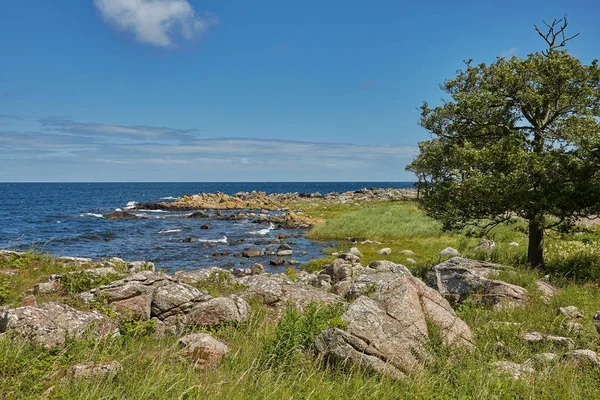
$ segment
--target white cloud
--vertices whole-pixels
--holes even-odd
[[[515,55],[518,49],[519,48],[513,47],[511,48],[510,48],[501,53],[499,57],[504,58],[510,58]]]
[[[94,4],[106,22],[119,30],[133,33],[136,39],[143,43],[161,47],[167,47],[174,46],[178,38],[189,40],[197,37],[207,30],[209,26],[219,23],[219,19],[215,15],[207,14],[203,17],[198,16],[187,0],[94,0]]]

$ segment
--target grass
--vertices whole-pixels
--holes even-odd
[[[527,287],[533,299],[523,308],[496,311],[467,301],[456,310],[472,329],[476,346],[470,350],[447,348],[437,339],[427,345],[434,356],[422,370],[399,382],[358,369],[342,370],[326,367],[311,349],[313,338],[327,326],[343,326],[340,308],[314,305],[302,312],[290,308],[278,321],[269,310],[253,303],[251,318],[245,323],[215,328],[209,332],[227,344],[232,350],[217,366],[204,369],[194,368],[180,353],[176,336],[157,336],[151,323],[135,323],[125,319],[121,321],[121,336],[97,341],[70,342],[63,348],[48,350],[5,335],[0,337],[0,399],[239,399],[589,399],[600,398],[600,375],[598,369],[564,362],[554,363],[519,381],[495,373],[490,364],[495,361],[523,362],[537,353],[549,351],[562,354],[566,349],[547,343],[531,345],[520,338],[523,331],[532,330],[572,337],[576,348],[600,351],[600,343],[590,318],[600,307],[600,290],[593,280],[600,278],[599,230],[592,230],[581,233],[549,237],[546,243],[546,272],[524,268],[526,236],[522,223],[497,228],[488,236],[497,242],[492,254],[475,252],[479,239],[467,231],[451,234],[441,232],[438,224],[426,217],[411,202],[333,204],[315,200],[308,200],[292,208],[302,208],[305,215],[327,219],[308,234],[312,239],[340,239],[338,247],[326,249],[323,258],[306,263],[304,269],[319,270],[336,257],[329,254],[356,246],[363,253],[362,264],[379,259],[387,259],[407,265],[417,276],[424,276],[431,267],[443,259],[437,255],[445,247],[452,246],[466,256],[512,265],[515,269],[501,272],[496,278]],[[19,259],[0,258],[0,270],[18,271],[17,275],[0,275],[0,302],[17,305],[25,291],[54,273],[65,273],[78,269],[47,256],[31,253]],[[115,360],[123,364],[123,371],[111,378],[76,380],[68,376],[68,367],[82,361],[105,362]],[[225,277],[215,276],[196,285],[214,295],[226,295],[242,289]],[[533,282],[549,272],[552,280],[561,289],[548,305],[539,298]],[[581,334],[568,330],[567,321],[556,309],[570,305],[577,306],[585,315]],[[383,244],[353,245],[346,237],[375,240]],[[89,285],[88,279],[75,279],[73,293]],[[67,302],[70,293],[65,292],[37,300],[59,299]],[[383,247],[391,247],[392,253],[386,257],[376,252]],[[412,250],[414,255],[401,254],[400,250]],[[519,247],[508,246],[511,241],[521,243]],[[518,324],[496,324],[492,322],[512,322]],[[415,259],[416,264],[408,263],[407,258]]]
[[[49,398],[72,399],[126,398],[131,399],[308,399],[516,399],[591,399],[600,397],[600,378],[597,370],[566,363],[555,364],[522,381],[514,381],[506,376],[495,374],[489,364],[499,360],[522,362],[533,355],[543,351],[562,353],[564,349],[545,344],[532,347],[519,338],[521,332],[529,328],[566,335],[563,318],[556,314],[557,306],[576,305],[588,316],[600,305],[600,292],[596,287],[571,284],[565,287],[550,305],[535,301],[522,310],[494,311],[466,303],[457,312],[473,328],[477,348],[473,350],[450,350],[437,341],[430,342],[430,350],[437,356],[422,370],[399,382],[358,370],[343,371],[328,369],[310,350],[311,339],[325,327],[337,324],[338,310],[317,308],[303,312],[289,311],[276,325],[264,309],[255,306],[249,322],[235,326],[223,326],[210,332],[229,345],[231,351],[218,366],[206,369],[194,369],[181,355],[174,336],[157,337],[150,334],[136,334],[98,341],[71,342],[65,348],[49,350],[5,337],[0,337],[0,383],[3,399],[39,399],[46,392]],[[84,361],[106,362],[118,360],[125,369],[115,377],[108,379],[76,380],[67,375],[68,366]],[[586,319],[587,333],[573,336],[577,348],[600,350],[592,327]],[[490,321],[519,322],[521,326],[493,326]],[[493,345],[500,340],[511,351],[498,353]],[[272,359],[276,353],[279,363],[265,363],[264,359]]]

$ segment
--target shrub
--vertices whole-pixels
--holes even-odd
[[[265,339],[262,350],[263,360],[268,367],[289,367],[293,365],[300,350],[312,350],[315,337],[324,330],[331,327],[345,328],[346,323],[340,318],[344,311],[343,305],[328,305],[320,303],[310,303],[302,313],[295,306],[287,309],[278,324],[274,334]]]
[[[61,285],[66,294],[72,295],[84,292],[109,283],[122,278],[121,274],[110,273],[103,275],[98,275],[92,272],[84,271],[78,271],[76,272],[68,273],[61,277]]]
[[[9,283],[5,281],[0,281],[0,305],[5,303],[8,299],[10,295]]]
[[[219,296],[225,296],[243,291],[248,288],[246,286],[236,281],[229,273],[222,271],[213,271],[207,279],[199,281],[192,285],[199,289],[207,291],[212,296],[218,297]]]

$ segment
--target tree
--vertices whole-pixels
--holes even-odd
[[[566,43],[576,36],[566,37],[565,30],[568,24],[566,17],[546,24],[547,33],[534,26],[549,46],[543,51],[530,54],[525,58],[497,58],[492,64],[466,62],[466,69],[457,72],[457,76],[440,86],[451,98],[433,109],[425,102],[421,107],[420,125],[431,133],[431,140],[419,143],[419,155],[406,169],[416,174],[423,208],[427,214],[442,221],[445,229],[459,229],[472,224],[487,229],[517,216],[528,221],[529,236],[528,261],[532,267],[543,266],[544,230],[570,228],[579,218],[600,214],[600,72],[597,59],[587,66],[566,51]]]

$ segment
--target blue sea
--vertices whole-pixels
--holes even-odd
[[[388,188],[411,188],[412,182],[329,182],[229,183],[0,183],[2,203],[0,210],[0,249],[28,250],[32,249],[62,256],[90,257],[96,259],[115,256],[128,260],[150,260],[160,268],[170,271],[218,266],[236,268],[259,262],[268,264],[269,259],[242,259],[232,256],[247,248],[267,248],[278,233],[285,232],[294,251],[293,259],[302,262],[321,256],[322,249],[330,244],[310,241],[303,236],[306,232],[270,228],[269,224],[255,224],[248,221],[223,221],[185,218],[188,213],[151,210],[134,212],[144,219],[134,220],[107,220],[101,216],[117,209],[126,209],[136,203],[168,201],[186,194],[218,191],[231,194],[241,191],[264,191],[268,193],[283,193],[292,192],[307,193],[318,192],[322,193],[351,191],[369,187]],[[208,222],[212,229],[202,230],[199,226]]]

